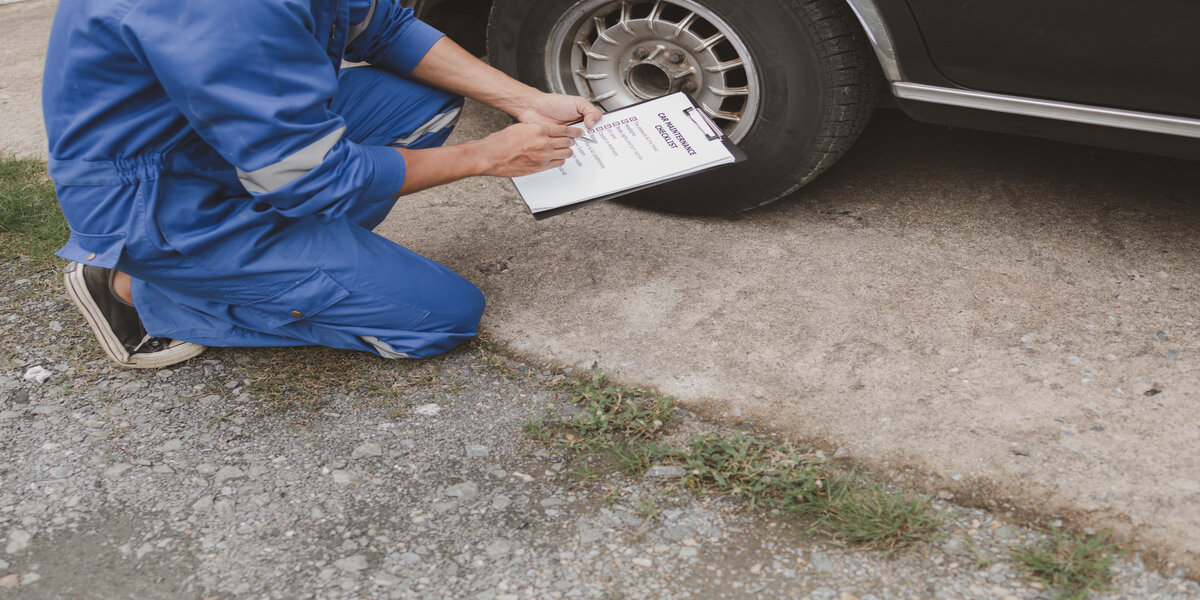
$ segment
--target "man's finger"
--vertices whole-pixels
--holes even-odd
[[[593,105],[585,100],[581,100],[583,104],[581,113],[583,114],[585,127],[591,129],[602,116],[602,112]]]
[[[573,138],[582,135],[582,131],[576,128],[572,128],[565,125],[557,125],[545,124],[543,127],[545,132],[549,137],[564,138]],[[573,130],[577,133],[572,134]]]

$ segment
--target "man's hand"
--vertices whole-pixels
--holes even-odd
[[[481,163],[482,174],[503,177],[515,177],[530,174],[560,166],[572,155],[571,147],[575,142],[575,138],[582,134],[582,130],[559,124],[535,123],[518,123],[490,135],[476,143]]]
[[[522,123],[573,124],[582,120],[585,126],[590,129],[601,118],[602,112],[582,97],[557,94],[540,93],[530,98],[527,102],[528,108],[514,116]]]

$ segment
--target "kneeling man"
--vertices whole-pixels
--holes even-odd
[[[319,345],[367,351],[389,358],[420,358],[446,351],[475,335],[485,301],[476,287],[448,269],[373,233],[401,195],[475,175],[518,176],[562,165],[581,129],[566,126],[581,120],[590,127],[601,113],[582,98],[542,93],[495,71],[419,20],[396,0],[64,0],[58,6],[47,55],[43,103],[50,148],[49,169],[72,234],[58,255],[67,260],[66,286],[108,355],[116,364],[136,368],[162,367],[196,356],[207,346]],[[442,147],[460,112],[464,96],[503,110],[520,122],[478,141]],[[343,59],[370,65],[343,69]]]

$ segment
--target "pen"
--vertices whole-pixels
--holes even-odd
[[[590,143],[596,143],[596,140],[594,138],[582,135],[575,139],[581,139]],[[571,125],[574,125],[582,123],[582,121],[577,121]],[[587,131],[586,129],[583,130]]]

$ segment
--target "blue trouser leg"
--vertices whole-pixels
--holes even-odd
[[[183,256],[128,247],[119,267],[134,276],[134,299],[149,332],[212,346],[260,346],[321,345],[374,352],[384,356],[418,358],[443,352],[474,336],[485,304],[477,287],[441,265],[370,232],[388,213],[393,203],[378,203],[349,210],[343,218],[325,221],[317,217],[287,219],[276,214],[249,210],[240,216],[247,225],[231,229],[230,236],[246,231],[264,231],[253,256],[228,256],[217,242]],[[348,138],[359,143],[420,148],[440,145],[447,139],[462,103],[462,99],[368,66],[344,70],[331,109],[344,116]],[[159,187],[176,202],[188,182],[162,181]],[[180,232],[162,231],[165,241]],[[256,298],[245,290],[261,290]]]

